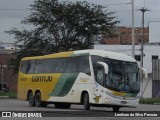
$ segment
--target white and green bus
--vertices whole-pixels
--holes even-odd
[[[89,110],[91,106],[95,106],[112,107],[114,111],[119,111],[119,108],[124,107],[135,107],[138,105],[141,94],[141,90],[140,69],[135,59],[129,56],[118,53],[111,52],[107,51],[97,50],[81,50],[77,51],[72,51],[46,55],[42,56],[28,57],[22,59],[20,65],[18,81],[18,99],[28,100],[30,106],[38,106],[36,107],[45,106],[48,104],[54,104],[56,108],[70,108],[71,104],[83,104],[85,110]]]

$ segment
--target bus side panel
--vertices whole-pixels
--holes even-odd
[[[24,84],[18,84],[17,97],[19,99],[26,100],[26,96],[24,90]]]
[[[71,89],[71,88],[75,82],[76,79],[79,73],[62,73],[59,79],[52,92],[50,95],[53,96],[64,96],[68,94],[68,93]]]
[[[26,100],[27,99],[27,95],[25,87],[26,89],[27,79],[25,75],[26,74],[19,73],[18,81],[18,85],[17,88],[18,86],[17,93],[17,98],[19,99]]]
[[[45,76],[51,76],[52,80],[51,80],[48,82],[39,82],[41,81],[33,82],[33,83],[36,88],[37,91],[38,89],[41,93],[41,100],[43,101],[47,101],[49,99],[50,95],[53,91],[54,90],[57,83],[60,78],[61,74],[62,73],[56,73],[52,74],[45,74]],[[42,77],[42,74],[41,75]]]
[[[43,101],[47,101],[49,99],[50,95],[54,88],[61,75],[60,73],[50,74],[25,74],[19,73],[18,86],[18,98],[21,99],[26,100],[27,98],[27,94],[30,89],[33,93],[35,96],[36,91],[40,91],[41,95],[41,100]]]
[[[83,73],[77,74],[74,73],[70,74],[69,72],[68,76],[66,72],[65,74],[63,74],[60,78],[62,79],[59,79],[55,87],[55,88],[52,93],[49,99],[48,100],[48,101],[53,102],[63,102],[80,103],[81,101],[81,95],[83,91],[89,92],[87,93],[91,96],[92,96],[92,92],[91,92],[93,89],[93,82],[91,78],[91,76],[89,76]]]

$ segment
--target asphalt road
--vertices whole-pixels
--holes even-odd
[[[154,115],[154,114],[158,113],[159,116],[160,114],[160,105],[147,105],[141,104],[136,108],[121,108],[119,113],[116,113],[112,112],[112,108],[98,107],[91,107],[91,110],[89,111],[84,111],[82,105],[72,105],[70,109],[58,109],[53,106],[55,105],[49,105],[45,108],[41,107],[31,107],[29,106],[27,101],[20,100],[16,99],[12,99],[0,98],[0,114],[5,111],[15,113],[14,115],[12,116],[16,117],[17,113],[20,113],[20,115],[26,115],[26,111],[30,113],[28,114],[27,112],[27,115],[34,113],[38,113],[36,114],[43,117],[41,118],[37,118],[38,120],[45,119],[45,120],[52,119],[62,119],[63,116],[63,120],[71,120],[76,118],[76,120],[83,119],[89,120],[100,119],[106,119],[106,118],[110,120],[128,120],[132,119],[139,120],[144,119],[145,113]],[[156,120],[160,119],[160,117],[145,117],[145,120],[149,120],[151,119]],[[130,116],[131,113],[135,116],[133,117]],[[15,119],[15,120],[18,118],[12,118],[12,120]],[[129,114],[129,117],[125,117],[123,116],[128,116]],[[23,119],[28,119],[26,118],[20,118]],[[143,115],[143,117],[140,116]],[[149,113],[147,112],[150,111]]]

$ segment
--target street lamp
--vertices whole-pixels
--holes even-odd
[[[143,63],[144,49],[144,14],[146,11],[150,11],[149,10],[143,7],[140,9],[139,9],[142,13],[142,33],[141,46],[141,56],[140,67],[143,67]]]
[[[132,57],[135,58],[135,36],[134,23],[134,0],[131,0],[132,8]]]
[[[2,93],[3,93],[3,64],[1,64],[0,68],[1,66],[1,87],[0,85]]]

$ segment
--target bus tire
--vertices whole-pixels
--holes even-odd
[[[35,106],[38,107],[42,107],[43,106],[43,102],[41,100],[41,93],[39,92],[38,91],[35,95]]]
[[[33,92],[29,92],[28,95],[28,101],[30,106],[35,106],[35,102],[33,94]]]
[[[42,102],[42,106],[41,104],[42,107],[47,107],[48,103],[46,102]]]
[[[54,106],[55,104],[55,108],[68,109],[72,106],[71,105],[70,103],[55,103]]]
[[[85,93],[83,99],[84,110],[90,110],[90,108],[89,97],[88,93]]]
[[[120,107],[116,106],[117,107],[113,107],[113,111],[115,112],[119,112]]]
[[[63,106],[64,104],[63,109],[70,109],[71,105],[70,103],[64,103]]]

